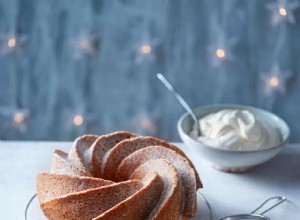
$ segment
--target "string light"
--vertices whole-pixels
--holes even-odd
[[[140,49],[140,53],[145,54],[150,54],[152,50],[152,48],[149,44],[145,44],[141,46]]]
[[[82,115],[75,115],[73,118],[73,124],[77,126],[81,126],[82,125],[84,120]]]
[[[277,2],[273,2],[269,3],[266,5],[267,9],[271,11],[272,15],[271,19],[271,23],[272,25],[276,25],[282,22],[282,21],[286,21],[293,24],[295,23],[295,20],[293,11],[299,7],[300,6],[299,2],[297,2],[293,1],[289,2],[285,0],[278,0]]]
[[[11,48],[15,47],[17,42],[16,43],[16,38],[12,37],[13,38],[9,38],[7,42],[7,46],[10,48]]]
[[[287,14],[287,12],[285,8],[279,8],[278,11],[281,16],[286,16]]]
[[[25,133],[27,130],[26,120],[29,116],[29,110],[24,108],[20,109],[21,108],[11,107],[4,107],[0,106],[0,116],[3,116],[9,120],[5,122],[8,122],[7,126],[12,126],[13,127],[22,133]]]
[[[224,50],[222,49],[217,49],[215,53],[217,57],[221,59],[225,58],[226,54]]]
[[[25,121],[28,116],[29,118],[29,110],[27,109],[21,108],[23,109],[18,108],[2,107],[0,105],[0,115],[5,116],[3,117],[11,118],[13,124],[17,125],[24,124]]]
[[[27,128],[27,126],[25,122],[26,122],[26,119],[29,115],[29,111],[26,109],[20,109],[16,111],[15,111],[12,117],[13,124],[16,128],[18,130],[22,133],[26,132]]]
[[[27,37],[24,35],[2,34],[4,35],[0,34],[0,43],[1,41],[0,48],[0,56],[4,56],[8,54],[16,51],[16,50],[21,48],[27,40]]]
[[[78,131],[83,132],[86,128],[86,126],[90,120],[95,120],[95,118],[91,118],[91,114],[85,110],[85,106],[80,106],[78,105],[80,104],[82,105],[82,102],[77,104],[78,106],[79,107],[73,107],[69,109],[69,108],[64,111],[62,117],[67,118],[68,123],[63,124],[63,128],[66,130],[72,130],[76,129]]]
[[[142,40],[138,43],[137,43],[135,47],[134,62],[135,64],[140,65],[144,63],[145,62],[153,62],[157,60],[156,53],[157,49],[161,42],[159,39],[150,37],[149,34],[145,34],[145,35]]]
[[[140,121],[140,124],[143,129],[148,129],[153,127],[153,125],[151,121],[148,117],[142,117]]]
[[[91,46],[91,44],[89,40],[85,39],[81,39],[78,44],[79,47],[83,49],[89,49]]]
[[[292,75],[290,71],[288,70],[281,70],[277,65],[273,65],[270,71],[262,74],[261,79],[262,79],[264,92],[267,95],[273,95],[273,94],[278,92],[283,94],[284,93],[286,92],[286,88],[288,80],[290,79]]]
[[[157,131],[156,125],[154,119],[148,115],[144,114],[146,115],[143,115],[139,116],[138,123],[140,127],[139,129],[143,129],[138,133],[143,133],[149,135],[149,134],[154,135]]]
[[[279,81],[278,77],[274,76],[271,76],[270,78],[266,80],[267,86],[272,87],[278,87],[280,85],[280,81]]]
[[[85,34],[77,37],[73,40],[72,41],[72,47],[74,50],[72,53],[75,59],[79,59],[87,55],[93,56],[96,55],[99,49],[99,37],[97,36]]]
[[[154,50],[157,45],[157,41],[147,41],[150,43],[142,43],[137,46],[137,49],[134,62],[137,64],[141,64],[145,61],[152,62],[156,60],[155,53],[154,55]]]
[[[15,124],[20,124],[24,123],[25,119],[25,114],[21,112],[16,112],[13,117],[13,120]]]
[[[215,68],[219,68],[219,67],[223,66],[224,63],[228,61],[234,61],[235,58],[232,52],[232,49],[236,43],[235,39],[231,38],[226,38],[228,39],[222,39],[209,45],[208,50],[208,56],[210,65]],[[226,41],[226,45],[225,43]]]

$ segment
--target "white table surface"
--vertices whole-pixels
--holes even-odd
[[[266,199],[276,195],[286,196],[290,200],[265,215],[274,220],[296,220],[300,219],[300,145],[290,145],[286,148],[275,158],[251,172],[242,174],[233,174],[223,173],[213,169],[195,155],[194,155],[182,144],[174,143],[184,150],[194,163],[203,181],[204,187],[201,191],[207,198],[212,206],[214,219],[226,216],[230,214],[245,213],[250,212]],[[41,171],[45,171],[49,170],[53,149],[58,148],[68,151],[71,145],[69,142],[0,142],[0,220],[20,220],[24,219],[24,211],[26,204],[31,196],[35,193],[36,174]],[[204,204],[201,209],[205,209]]]

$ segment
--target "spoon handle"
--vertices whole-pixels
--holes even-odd
[[[279,205],[285,201],[286,201],[286,198],[281,196],[274,196],[276,197],[272,197],[268,199],[264,202],[257,208],[253,211],[250,213],[253,214],[257,211],[259,210],[266,204],[270,201],[273,200],[277,200],[278,202],[264,211],[259,214],[262,215],[274,208]]]
[[[197,117],[196,116],[190,107],[180,94],[176,91],[174,87],[161,73],[157,73],[157,77],[167,88],[177,99],[180,103],[191,116],[193,119],[196,125],[197,131],[198,136],[200,134],[200,130]]]

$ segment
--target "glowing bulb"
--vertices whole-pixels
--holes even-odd
[[[140,52],[143,54],[147,54],[151,53],[152,49],[150,45],[146,44],[140,47]]]
[[[90,46],[90,42],[88,40],[84,39],[82,40],[80,40],[79,43],[79,47],[83,49],[88,49]]]
[[[281,16],[286,16],[287,14],[287,12],[285,8],[279,8],[278,11]]]
[[[16,39],[14,38],[10,38],[7,42],[8,47],[12,48],[16,46]]]
[[[273,87],[278,87],[280,83],[279,79],[277,77],[273,76],[272,77],[268,79],[267,84],[268,86]]]
[[[78,126],[82,125],[83,121],[83,117],[80,115],[76,115],[73,117],[73,121],[74,125]]]
[[[150,119],[146,117],[143,117],[140,122],[141,126],[141,127],[145,129],[150,128],[152,127],[152,123]]]
[[[222,49],[217,49],[215,53],[218,58],[225,58],[226,55],[224,50]]]
[[[16,112],[14,115],[13,119],[16,124],[20,124],[24,122],[25,120],[25,115],[24,114],[20,112]]]

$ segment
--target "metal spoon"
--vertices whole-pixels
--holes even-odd
[[[174,87],[161,73],[157,73],[157,77],[166,87],[176,98],[179,102],[191,116],[194,121],[194,123],[196,126],[197,136],[200,136],[201,133],[197,117],[196,116],[190,107],[180,94],[176,91]]]

